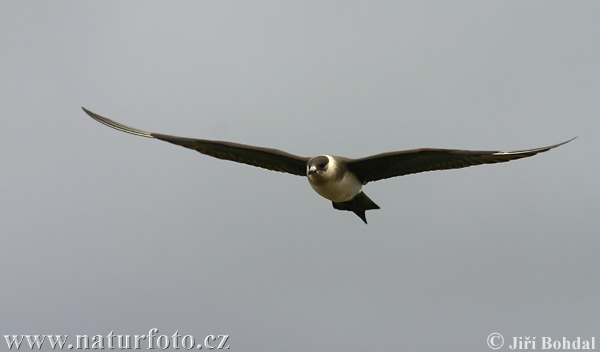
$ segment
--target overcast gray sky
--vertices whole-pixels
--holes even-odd
[[[152,327],[169,336],[178,331],[201,340],[208,334],[228,334],[231,351],[434,350],[486,351],[488,334],[498,331],[508,340],[515,336],[600,338],[600,193],[598,152],[600,148],[600,1],[408,2],[300,1],[60,2],[1,1],[0,5],[1,187],[0,334],[147,334]],[[407,176],[368,184],[364,190],[382,209],[368,212],[369,226],[351,213],[338,211],[311,189],[306,179],[215,159],[159,141],[127,135],[98,124],[80,110],[81,105],[124,124],[161,133],[238,142],[280,149],[303,156],[326,154],[360,157],[382,152],[423,147],[495,150],[542,147],[579,136],[575,141],[532,158],[501,164]]]

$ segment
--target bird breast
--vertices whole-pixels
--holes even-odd
[[[308,177],[311,187],[319,194],[325,198],[335,202],[342,202],[349,201],[360,192],[362,188],[362,184],[354,174],[350,172],[343,173],[342,178],[336,171],[338,166],[336,162],[333,158],[330,158],[330,163],[326,172],[320,175],[316,174],[313,174]]]

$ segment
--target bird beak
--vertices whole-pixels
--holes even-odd
[[[318,169],[314,166],[311,166],[308,171],[308,175],[310,175],[316,172],[317,170]]]

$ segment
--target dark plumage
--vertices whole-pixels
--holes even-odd
[[[121,124],[82,108],[88,115],[99,122],[115,129],[132,134],[150,138],[154,138],[191,149],[216,158],[238,162],[275,171],[288,173],[299,176],[307,176],[313,189],[324,197],[331,200],[335,209],[352,211],[366,223],[365,211],[380,208],[361,191],[362,186],[370,182],[397,176],[427,171],[460,168],[476,165],[503,162],[532,156],[559,146],[572,140],[545,147],[525,150],[509,151],[482,151],[426,148],[384,153],[357,159],[352,159],[327,155],[322,155],[311,158],[294,155],[280,150],[253,146],[229,142],[180,137],[144,131]]]

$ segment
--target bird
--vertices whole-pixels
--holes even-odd
[[[366,210],[381,209],[361,189],[367,183],[399,176],[429,171],[462,168],[476,165],[506,162],[517,159],[533,156],[572,141],[575,137],[564,142],[544,147],[524,150],[502,151],[487,151],[425,148],[388,152],[355,159],[325,154],[311,157],[303,157],[279,150],[230,142],[182,137],[151,132],[130,127],[101,116],[83,107],[85,113],[98,122],[120,131],[139,136],[156,139],[194,150],[219,159],[232,161],[283,173],[307,177],[310,185],[319,195],[331,201],[334,209],[353,212],[367,225]]]

